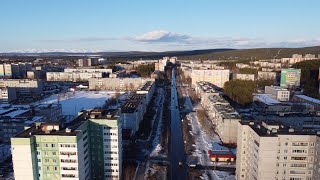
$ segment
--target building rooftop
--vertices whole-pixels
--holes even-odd
[[[229,102],[225,100],[225,99],[218,95],[211,95],[208,97],[211,103],[216,104],[222,104],[229,105]]]
[[[274,121],[255,121],[257,122],[251,121],[240,121],[241,124],[250,126],[259,136],[266,137],[276,137],[280,135],[313,135],[320,136],[320,131],[309,129],[296,129],[289,127],[283,125],[282,123]]]
[[[269,94],[257,94],[253,96],[259,101],[267,105],[271,105],[280,104],[281,102],[277,100],[272,98]]]
[[[137,90],[139,91],[149,91],[154,82],[152,81],[148,81]]]
[[[93,109],[95,110],[86,111],[86,110],[81,112],[79,116],[72,121],[68,123],[64,124],[60,121],[61,122],[52,122],[40,123],[42,122],[33,123],[31,126],[21,133],[15,136],[15,137],[20,138],[28,138],[34,135],[45,135],[66,136],[73,136],[77,135],[80,131],[77,130],[77,128],[89,119],[93,119],[100,120],[98,119],[109,120],[117,120],[118,118],[117,114],[119,110],[111,110],[97,109]]]
[[[11,112],[1,115],[4,116],[12,118],[16,117],[21,116],[29,112],[30,112],[30,110],[18,109],[14,111],[11,111]]]
[[[218,104],[214,105],[215,108],[224,119],[240,119],[240,116],[237,111],[235,111],[233,107],[229,104],[228,105],[222,104]]]
[[[140,103],[141,105],[146,97],[146,95],[144,94],[140,94],[134,93],[129,99],[121,108],[121,113],[133,113],[138,110],[137,109]]]
[[[318,99],[313,98],[305,95],[294,95],[297,97],[303,99],[307,101],[309,101],[313,103],[319,104],[320,106],[320,100]]]
[[[271,88],[278,91],[282,90],[283,91],[288,91],[288,89],[278,86],[265,86]]]

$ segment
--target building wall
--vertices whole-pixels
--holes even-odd
[[[235,74],[234,77],[234,79],[245,80],[249,80],[254,81],[255,79],[255,75],[253,74]]]
[[[290,91],[286,89],[276,86],[265,86],[265,93],[267,94],[271,94],[271,97],[280,101],[289,101],[290,95]]]
[[[319,166],[315,159],[319,158],[316,151],[318,151],[316,147],[319,142],[319,137],[314,135],[289,135],[261,136],[255,132],[252,128],[247,125],[241,125],[239,122],[238,131],[238,144],[236,170],[236,179],[240,180],[263,179],[288,179],[297,178],[310,180],[319,178],[319,174],[318,172]],[[305,160],[293,160],[300,158],[305,158]]]
[[[275,80],[276,78],[276,72],[270,72],[258,71],[258,79],[271,80]]]
[[[40,95],[43,91],[43,82],[39,80],[35,80],[17,79],[3,79],[1,80],[0,81],[0,88],[4,87],[8,87],[15,88],[18,95]]]
[[[32,139],[22,139],[16,138],[18,139],[14,139],[11,141],[12,151],[12,159],[14,171],[15,180],[37,179],[38,179],[38,172],[34,163],[34,158],[35,152],[33,149],[34,145]]]
[[[91,78],[102,78],[102,72],[48,72],[46,73],[47,79],[47,81],[69,81],[76,82],[87,81]]]
[[[229,81],[229,77],[230,71],[228,70],[200,70],[192,69],[191,77],[192,79],[192,84],[196,86],[196,82],[202,81],[206,81],[211,83],[217,86],[218,87],[223,88],[225,82]]]
[[[282,69],[281,71],[281,75],[280,86],[283,87],[299,87],[300,85],[301,69]]]
[[[154,79],[150,78],[90,78],[89,81],[89,89],[92,90],[135,90],[139,88],[139,87],[143,85],[148,81],[154,81]]]

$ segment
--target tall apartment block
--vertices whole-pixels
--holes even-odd
[[[320,147],[320,132],[309,130],[297,130],[292,128],[288,128],[275,122],[256,122],[240,121],[238,128],[237,152],[236,175],[236,180],[272,180],[313,180],[320,179],[319,159]]]
[[[301,69],[295,69],[292,68],[288,69],[282,69],[281,71],[281,75],[280,86],[283,87],[287,88],[290,87],[299,87],[300,85]]]
[[[229,81],[230,72],[229,70],[211,69],[210,70],[204,69],[192,69],[191,77],[192,79],[192,85],[196,85],[196,82],[203,81],[209,82],[220,88],[223,88],[225,82]]]
[[[82,111],[77,118],[68,124],[50,123],[36,123],[11,139],[14,174],[16,180],[25,179],[46,180],[59,179],[57,180],[72,179],[86,180],[89,179],[120,179],[122,166],[122,147],[121,124],[117,110],[111,111],[97,109],[89,111]]]
[[[31,71],[32,69],[32,64],[30,63],[23,63],[13,64],[9,64],[3,63],[5,64],[0,64],[0,77],[11,78],[25,78],[27,74],[27,71]]]

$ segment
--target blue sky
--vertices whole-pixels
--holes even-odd
[[[134,50],[153,51],[220,48],[284,47],[296,47],[320,45],[320,15],[319,11],[320,1],[316,0],[303,1],[299,0],[177,0],[139,0],[135,1],[129,0],[56,0],[52,1],[34,0],[23,1],[19,0],[2,0],[0,4],[0,52],[23,51],[126,51]]]

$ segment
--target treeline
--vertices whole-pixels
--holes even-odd
[[[239,68],[239,73],[242,74],[258,74],[258,70],[253,68],[241,68],[240,70]]]
[[[294,68],[301,69],[301,84],[303,84],[304,90],[304,94],[315,98],[319,98],[319,83],[318,78],[319,74],[320,60],[312,60],[308,61],[305,61],[297,63],[292,66]]]
[[[155,71],[155,65],[153,64],[148,64],[146,65],[141,65],[136,67],[135,69],[138,74],[143,77],[150,77],[151,74],[153,74],[151,73]]]
[[[192,60],[245,60],[257,60],[266,59],[283,58],[292,57],[293,54],[303,54],[301,55],[310,54],[319,54],[320,50],[320,46],[314,46],[316,47],[294,48],[266,48],[246,49],[232,50],[220,52],[213,52],[201,54],[178,56],[179,59]]]
[[[244,80],[233,80],[226,82],[224,85],[224,94],[237,103],[241,105],[247,105],[251,103],[252,103],[252,98],[253,98],[252,94],[256,91],[256,82],[252,81]]]

